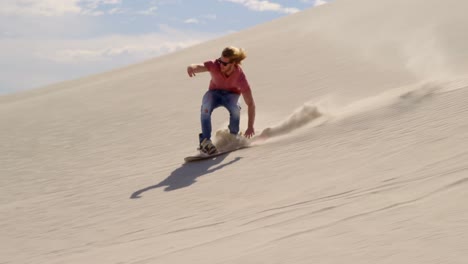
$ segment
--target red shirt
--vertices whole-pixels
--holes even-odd
[[[220,68],[220,64],[215,61],[208,61],[203,64],[211,74],[211,79],[209,87],[209,90],[225,90],[233,92],[239,94],[244,93],[250,91],[250,87],[245,75],[240,67],[236,67],[229,77],[227,77],[221,72]]]

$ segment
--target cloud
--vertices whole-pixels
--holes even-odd
[[[206,14],[208,15],[204,15],[203,18],[211,20],[215,20],[217,19],[217,15],[215,14]]]
[[[5,33],[0,43],[0,54],[3,74],[0,74],[0,94],[43,86],[53,83],[101,72],[136,63],[169,53],[174,52],[216,37],[216,34],[181,30],[162,25],[157,33],[152,33],[133,35],[114,34],[84,39],[78,38],[42,37],[38,36],[28,39],[12,37]]]
[[[313,5],[314,7],[326,4],[331,0],[301,0],[301,2],[306,3],[313,3]]]
[[[62,16],[70,14],[95,15],[101,15],[105,13],[98,10],[101,6],[117,5],[121,4],[122,0],[20,0],[22,1],[14,0],[1,0],[0,5],[0,15],[19,16],[46,16],[50,17],[57,16]]]
[[[243,5],[244,6],[251,10],[263,12],[266,11],[271,11],[290,14],[293,13],[299,12],[300,10],[296,8],[292,8],[284,7],[281,5],[277,3],[270,2],[265,0],[261,1],[257,0],[221,0],[225,2],[230,2]]]
[[[51,16],[58,16],[63,15],[67,13],[80,13],[82,10],[78,4],[78,0],[45,0],[41,1],[27,0],[20,1],[14,0],[2,0],[0,3],[0,14],[5,15],[28,15]]]
[[[97,62],[111,61],[118,62],[119,60],[135,62],[164,54],[173,52],[202,42],[205,39],[199,39],[190,37],[183,39],[173,39],[170,37],[154,33],[150,34],[135,36],[113,35],[89,40],[77,40],[73,42],[56,42],[57,50],[49,49],[46,51],[36,52],[34,55],[39,58],[62,64],[83,64]]]
[[[11,39],[8,41],[0,43],[0,54],[10,50],[18,50],[17,55],[27,51],[31,52],[28,56],[57,63],[70,64],[110,60],[117,60],[121,57],[125,57],[131,60],[136,61],[149,58],[176,51],[207,40],[216,36],[215,34],[186,31],[172,28],[165,25],[159,25],[159,33],[151,33],[136,35],[125,35],[115,34],[86,39],[39,39],[31,40],[28,47],[24,47],[24,51],[19,51],[20,43],[24,44],[24,40],[20,39]]]
[[[156,14],[156,10],[159,8],[156,6],[152,6],[146,10],[140,11],[136,13],[143,15],[146,15],[151,16],[149,15],[154,15]]]
[[[113,8],[109,10],[108,13],[108,14],[113,15],[119,14],[123,14],[126,12],[123,9],[119,8]]]
[[[314,4],[314,6],[319,6],[325,4],[327,4],[327,1],[323,0],[316,0]]]
[[[194,18],[189,18],[191,19],[187,19],[183,22],[185,23],[190,24],[198,24],[200,23],[198,19]]]

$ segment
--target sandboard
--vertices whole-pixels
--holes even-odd
[[[213,158],[219,156],[230,153],[231,152],[250,147],[248,146],[244,146],[242,147],[241,147],[229,150],[223,151],[218,152],[210,155],[201,153],[196,155],[185,157],[184,160],[186,162],[191,162],[200,161]]]

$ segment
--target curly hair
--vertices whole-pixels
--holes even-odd
[[[241,64],[241,61],[245,59],[247,56],[245,50],[244,50],[241,48],[234,47],[232,46],[228,46],[230,47],[226,47],[222,52],[222,56],[230,59],[230,61],[239,64]]]

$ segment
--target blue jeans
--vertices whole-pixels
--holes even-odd
[[[201,122],[202,134],[200,134],[200,143],[204,138],[211,139],[211,133],[212,129],[211,120],[211,115],[213,110],[221,106],[225,107],[229,112],[230,116],[229,129],[231,134],[237,135],[239,131],[240,117],[240,110],[241,108],[238,102],[240,95],[238,94],[223,90],[210,90],[205,93],[202,100],[201,113]]]

